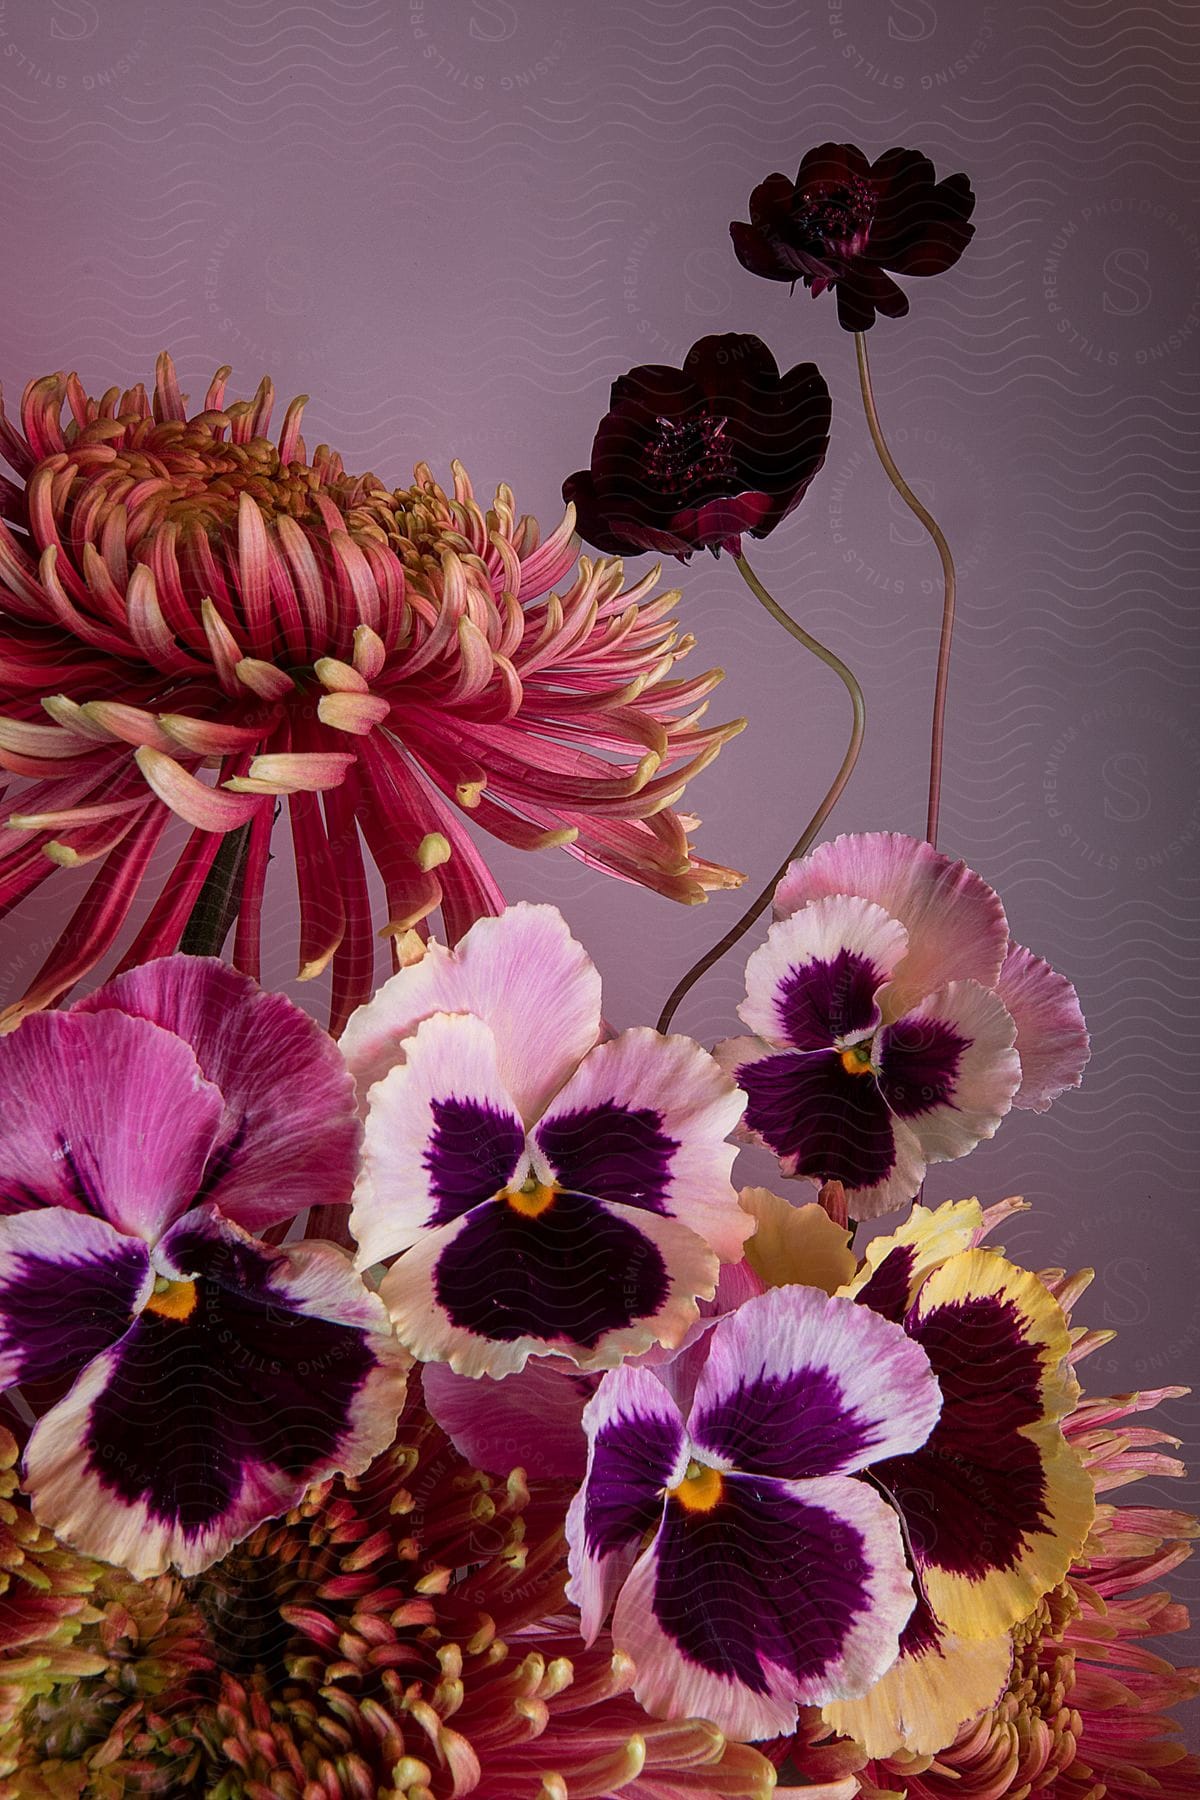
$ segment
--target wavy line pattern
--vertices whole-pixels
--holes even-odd
[[[1037,1204],[1008,1234],[1024,1255],[1100,1264],[1090,1317],[1122,1328],[1103,1373],[1119,1384],[1186,1378],[1200,1342],[1195,924],[1200,828],[1196,479],[1200,458],[1200,218],[1193,136],[1200,12],[1184,0],[607,0],[203,0],[182,9],[118,0],[91,9],[9,0],[0,9],[0,223],[9,271],[1,371],[10,387],[64,364],[100,386],[143,376],[168,344],[193,392],[226,359],[248,389],[269,368],[281,390],[311,393],[311,434],[398,481],[416,459],[462,455],[481,483],[510,480],[521,502],[550,520],[563,475],[583,461],[612,376],[638,360],[676,360],[702,332],[755,329],[788,361],[818,359],[835,394],[835,443],[804,508],[753,555],[762,577],[860,672],[871,711],[866,752],[838,825],[919,829],[938,603],[933,553],[892,501],[859,415],[851,349],[829,306],[751,279],[732,261],[725,232],[757,180],[826,137],[922,146],[943,170],[968,169],[979,193],[977,240],[956,271],[915,291],[910,319],[871,334],[879,404],[899,462],[949,532],[963,576],[951,704],[943,837],[1002,889],[1015,931],[1078,981],[1096,1038],[1089,1080],[1048,1118],[1013,1117],[966,1171],[937,1170],[932,1194],[1023,1191]],[[718,704],[754,724],[697,786],[706,853],[761,873],[824,788],[842,751],[842,693],[779,641],[725,561],[682,571],[683,609],[704,658],[729,671]],[[652,1017],[676,975],[737,913],[734,894],[682,916],[638,891],[603,886],[567,858],[498,852],[495,865],[513,896],[540,894],[565,907],[607,974],[607,1013],[621,1023]],[[75,895],[67,876],[8,924],[0,967],[7,988],[26,974]],[[679,1025],[708,1040],[729,1033],[742,989],[738,962],[716,969],[685,1006]],[[274,944],[268,979],[289,983],[290,920]],[[1173,1416],[1200,1462],[1200,1414],[1182,1401]]]

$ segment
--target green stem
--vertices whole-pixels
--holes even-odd
[[[677,983],[661,1012],[656,1029],[665,1034],[682,1000],[699,979],[747,933],[766,908],[790,863],[807,852],[830,814],[851,776],[859,755],[865,731],[865,703],[859,682],[844,662],[787,614],[761,582],[741,553],[734,560],[745,582],[766,611],[796,640],[834,672],[848,690],[852,709],[852,727],[846,753],[829,789],[804,830],[755,899],[730,930],[695,963]]]
[[[210,868],[182,934],[179,947],[182,952],[198,956],[219,956],[240,907],[250,827],[246,825],[226,833]]]
[[[950,550],[942,530],[905,481],[893,459],[883,436],[872,388],[865,334],[857,331],[855,342],[861,393],[871,438],[880,461],[893,486],[932,538],[940,558],[943,576],[943,606],[936,675],[932,723],[926,833],[929,843],[936,847],[939,823],[946,705],[956,602],[956,574]]]

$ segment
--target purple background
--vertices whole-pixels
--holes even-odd
[[[1004,1234],[1025,1260],[1098,1266],[1080,1317],[1121,1334],[1088,1365],[1092,1384],[1151,1387],[1195,1375],[1200,1324],[1200,1240],[1195,1229],[1197,976],[1189,951],[1200,835],[1200,731],[1188,710],[1199,644],[1193,596],[1200,235],[1186,121],[1200,52],[1200,13],[1177,0],[1144,7],[1117,0],[514,0],[0,0],[0,193],[5,275],[0,367],[11,401],[30,376],[74,366],[92,391],[150,376],[156,350],[169,346],[194,397],[224,360],[245,393],[269,370],[282,396],[312,394],[306,433],[399,485],[416,461],[463,457],[481,490],[503,479],[550,526],[563,476],[583,462],[612,377],[638,360],[678,360],[697,335],[734,328],[763,334],[783,363],[816,358],[835,395],[834,445],[808,500],[752,558],[778,596],[855,666],[869,696],[868,746],[835,826],[920,830],[938,598],[936,556],[884,483],[858,410],[851,344],[832,307],[749,277],[734,263],[726,232],[755,182],[828,136],[925,149],[943,173],[967,169],[979,194],[976,241],[954,272],[913,287],[913,315],[870,334],[879,406],[899,463],[948,531],[961,571],[961,618],[951,695],[943,840],[1002,890],[1014,932],[1078,982],[1096,1044],[1085,1087],[1043,1118],[1015,1114],[967,1166],[938,1168],[929,1195],[1024,1193],[1036,1207]],[[700,851],[764,877],[812,809],[840,759],[847,724],[842,690],[754,606],[729,561],[674,568],[696,665],[727,668],[713,716],[751,715],[751,727],[688,792],[704,819]],[[737,894],[691,911],[591,875],[564,856],[496,850],[492,861],[510,893],[560,903],[604,970],[608,1016],[618,1023],[652,1020],[678,973],[738,915]],[[3,999],[23,988],[80,890],[65,873],[6,924],[0,954]],[[735,953],[684,1005],[678,1024],[708,1042],[733,1030],[743,957]],[[293,895],[284,872],[274,886],[266,979],[284,986],[294,970]],[[1186,1399],[1163,1410],[1199,1462],[1200,1407]],[[1196,1604],[1200,1579],[1185,1568],[1175,1584]],[[291,988],[320,1013],[323,994]]]

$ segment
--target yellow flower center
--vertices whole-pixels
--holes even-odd
[[[508,1204],[510,1208],[525,1217],[538,1218],[550,1208],[560,1190],[557,1186],[544,1184],[532,1175],[518,1187],[505,1188],[496,1198]]]
[[[689,1462],[683,1478],[675,1487],[668,1489],[669,1496],[677,1500],[688,1512],[703,1513],[711,1512],[722,1500],[724,1489],[724,1479],[719,1470],[702,1464],[693,1459]]]
[[[845,1049],[841,1053],[842,1066],[849,1075],[864,1075],[872,1072],[871,1047],[869,1042]]]
[[[183,1321],[190,1318],[197,1304],[197,1288],[194,1280],[172,1280],[163,1276],[158,1276],[144,1310],[166,1318]]]

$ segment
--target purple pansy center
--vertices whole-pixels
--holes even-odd
[[[697,410],[680,420],[658,415],[653,434],[646,441],[643,453],[646,477],[661,493],[681,499],[695,495],[697,490],[723,493],[738,492],[743,486],[733,451],[725,435],[729,419],[707,410]]]
[[[517,1116],[477,1100],[454,1097],[432,1102],[433,1129],[423,1158],[435,1203],[426,1223],[432,1227],[463,1221],[440,1255],[434,1271],[435,1296],[455,1327],[504,1343],[528,1337],[572,1342],[590,1349],[609,1334],[657,1313],[670,1293],[670,1277],[662,1252],[634,1222],[613,1210],[614,1205],[666,1216],[672,1157],[680,1144],[665,1132],[661,1115],[652,1108],[623,1106],[615,1097],[545,1119],[528,1137]]]

